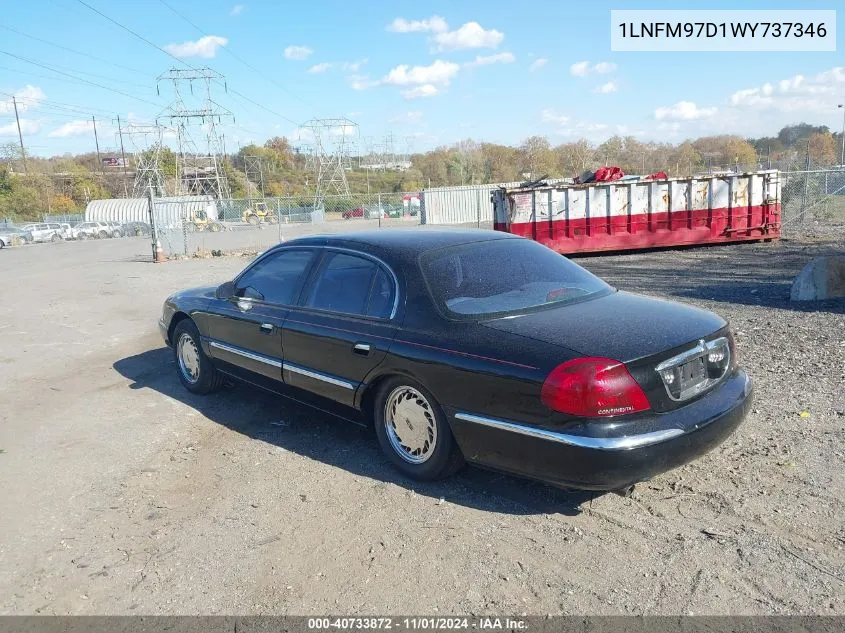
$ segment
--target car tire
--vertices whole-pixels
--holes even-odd
[[[101,231],[97,234],[99,239],[105,239],[109,237],[108,233],[105,231]]]
[[[192,393],[204,395],[216,391],[223,385],[224,377],[214,366],[211,360],[203,351],[200,340],[200,333],[194,322],[189,319],[185,319],[178,323],[174,330],[171,342],[178,375],[180,380],[185,388]]]
[[[49,240],[54,243],[61,241],[62,238],[57,234],[54,233]]]
[[[374,399],[373,421],[378,441],[382,450],[391,464],[405,475],[414,479],[426,481],[442,479],[456,472],[464,463],[463,457],[455,441],[445,415],[433,395],[416,381],[401,376],[388,379],[381,385]]]
[[[0,249],[5,248],[6,246],[5,242],[1,239],[0,240]]]

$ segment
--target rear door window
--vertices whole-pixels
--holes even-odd
[[[345,314],[383,318],[390,318],[395,296],[395,289],[392,279],[383,268],[369,258],[344,253],[330,252],[324,260],[305,301],[307,307]]]

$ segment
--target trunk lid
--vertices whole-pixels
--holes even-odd
[[[486,327],[530,338],[568,349],[582,356],[608,358],[624,362],[631,374],[643,389],[655,411],[667,411],[678,407],[709,391],[712,385],[690,397],[679,401],[672,398],[657,368],[668,360],[695,349],[703,341],[712,341],[721,337],[731,338],[726,321],[713,313],[687,305],[625,292],[614,292],[595,299],[518,316],[490,320],[482,323]]]
[[[487,327],[535,339],[543,342],[568,348],[585,356],[606,357],[627,363],[663,352],[706,337],[728,325],[725,320],[710,312],[678,303],[620,291],[590,300],[517,316],[489,320],[482,323]]]

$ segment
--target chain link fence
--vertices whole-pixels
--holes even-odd
[[[845,235],[845,167],[836,169],[781,172],[782,235],[787,236],[810,234],[825,236]]]
[[[460,224],[490,228],[486,213],[479,213],[479,204],[488,205],[490,185],[448,188],[453,196],[441,203],[459,215],[457,219],[436,213],[441,187],[428,192],[357,194],[347,196],[254,198],[212,202],[153,200],[153,217],[157,237],[166,255],[173,257],[211,255],[213,251],[234,252],[261,251],[282,241],[305,235],[401,226],[410,227],[422,224]],[[826,237],[845,236],[845,168],[781,172],[782,233],[785,237],[815,235]],[[462,204],[463,197],[472,203]]]
[[[157,238],[167,256],[189,256],[220,251],[224,252],[262,250],[279,242],[303,235],[364,229],[375,229],[388,226],[414,226],[420,224],[420,197],[418,193],[378,193],[343,196],[329,196],[319,199],[312,197],[287,197],[236,199],[214,202],[153,200],[153,221]]]

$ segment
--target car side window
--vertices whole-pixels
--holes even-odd
[[[347,314],[372,316],[386,318],[390,316],[394,293],[393,284],[386,272],[372,260],[344,253],[329,253],[322,265],[315,282],[307,298],[305,305],[309,307]]]
[[[370,316],[382,318],[389,318],[391,313],[394,302],[396,290],[392,280],[382,268],[378,267],[371,286],[367,307],[366,314]]]
[[[289,249],[268,256],[257,263],[241,276],[237,283],[235,295],[239,297],[261,300],[271,303],[283,305],[289,305],[295,301],[315,252],[309,249]]]

